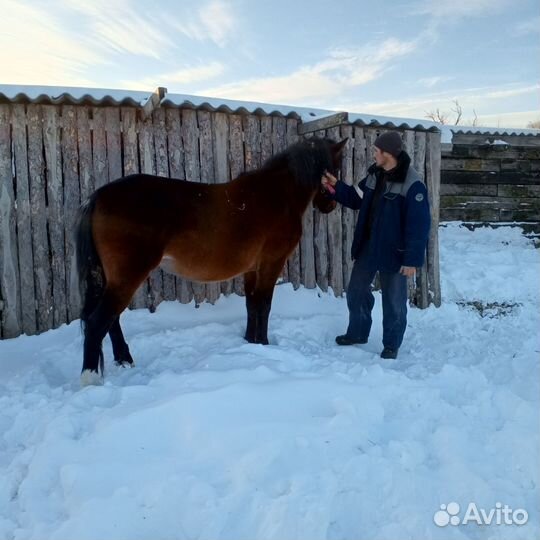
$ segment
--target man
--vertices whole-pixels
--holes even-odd
[[[396,132],[387,132],[380,135],[374,142],[375,163],[368,168],[368,175],[360,183],[358,188],[348,185],[326,172],[322,178],[322,184],[338,202],[345,206],[359,211],[351,252],[354,263],[347,291],[347,303],[349,311],[349,324],[345,334],[335,337],[338,345],[366,344],[372,324],[371,314],[374,303],[371,285],[377,271],[379,272],[382,294],[383,320],[383,350],[380,356],[386,359],[396,359],[406,328],[407,302],[407,277],[414,276],[416,267],[422,267],[430,226],[430,213],[426,188],[421,178],[410,164],[411,159],[403,149],[400,135]]]

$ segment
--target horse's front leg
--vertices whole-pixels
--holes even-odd
[[[245,285],[247,316],[247,325],[245,339],[252,343],[268,344],[268,324],[275,283],[281,272],[286,259],[279,261],[273,261],[269,263],[260,263],[259,270],[245,274]]]
[[[246,300],[247,318],[247,322],[245,336],[246,341],[252,343],[256,343],[257,320],[257,316],[255,296],[255,288],[257,276],[255,271],[244,273],[244,285]]]

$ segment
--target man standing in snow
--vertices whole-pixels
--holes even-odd
[[[401,136],[396,132],[385,132],[375,140],[374,147],[375,162],[368,170],[368,175],[359,184],[358,188],[348,185],[326,172],[322,179],[323,186],[332,193],[335,200],[345,206],[359,211],[351,252],[354,263],[347,292],[347,303],[349,311],[349,324],[345,334],[335,337],[338,345],[366,344],[372,324],[371,314],[374,304],[374,298],[371,287],[375,274],[379,272],[382,294],[383,320],[383,350],[380,358],[396,359],[406,328],[407,304],[407,277],[415,275],[416,267],[422,267],[430,226],[430,213],[426,188],[421,178],[410,164],[411,158],[402,148]]]

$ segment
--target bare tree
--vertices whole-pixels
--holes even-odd
[[[457,98],[453,102],[454,106],[451,110],[451,112],[442,111],[438,108],[434,111],[426,112],[426,118],[428,118],[435,122],[440,123],[444,125],[448,124],[459,125],[463,116],[463,109]],[[476,127],[479,126],[478,116],[475,109],[473,109],[474,118],[471,120],[465,120],[465,124]]]
[[[455,121],[454,120],[454,125],[458,125],[461,119],[462,115],[462,108],[459,103],[457,99],[453,101],[455,108],[451,109],[454,114],[455,112],[456,116]]]
[[[426,118],[428,118],[435,122],[445,125],[451,123],[450,120],[451,115],[455,115],[454,120],[451,122],[455,125],[458,125],[462,117],[463,112],[462,108],[457,99],[453,100],[454,107],[451,110],[451,114],[445,111],[441,111],[438,107],[435,111],[426,111]]]
[[[426,118],[428,118],[435,122],[437,122],[444,125],[448,123],[448,114],[446,113],[441,112],[439,108],[437,108],[436,111],[426,111]]]

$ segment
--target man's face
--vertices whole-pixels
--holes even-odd
[[[373,148],[374,156],[377,166],[382,167],[384,167],[383,168],[389,164],[389,158],[392,157],[388,153],[381,151],[378,147],[374,146]]]

